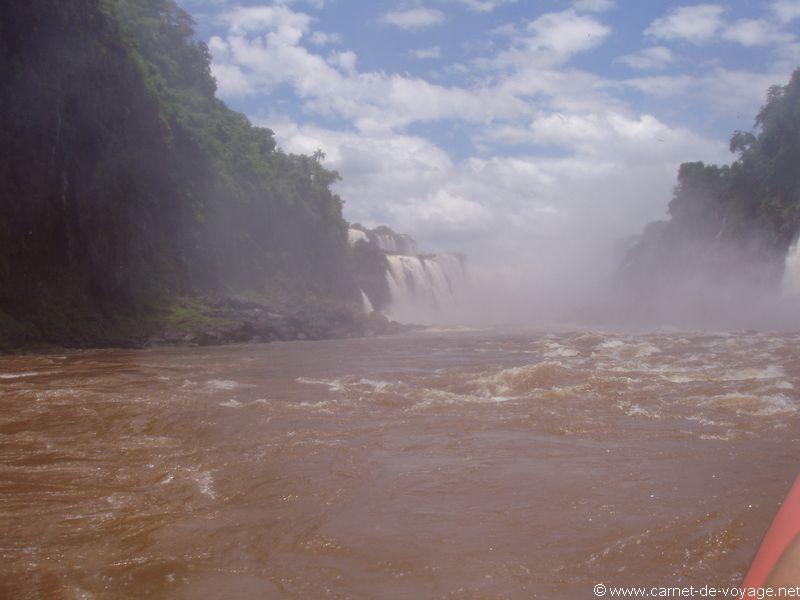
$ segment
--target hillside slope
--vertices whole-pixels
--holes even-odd
[[[109,343],[174,323],[176,314],[185,316],[206,299],[242,295],[287,312],[333,306],[338,311],[361,305],[353,276],[341,201],[329,188],[339,175],[322,167],[320,156],[289,155],[277,148],[271,130],[255,127],[216,98],[207,47],[194,39],[191,17],[170,0],[34,0],[0,3],[0,135],[5,144],[0,157],[0,348],[43,341],[71,345]]]

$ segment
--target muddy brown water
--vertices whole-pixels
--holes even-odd
[[[798,400],[800,385],[800,335],[752,333],[650,333],[432,330],[386,338],[200,348],[82,351],[59,355],[0,357],[0,596],[11,598],[593,598],[592,585],[729,585],[738,583],[775,511],[800,468]]]

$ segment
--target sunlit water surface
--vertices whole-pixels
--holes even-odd
[[[777,506],[800,466],[797,392],[800,387],[799,335],[662,333],[641,335],[434,330],[387,338],[185,349],[86,351],[58,355],[0,358],[0,597],[29,598],[591,598],[594,583],[630,585],[737,584]]]

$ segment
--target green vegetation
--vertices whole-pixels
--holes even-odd
[[[786,86],[774,86],[768,91],[767,100],[756,117],[754,132],[734,132],[729,147],[739,157],[729,166],[706,165],[701,162],[681,164],[678,174],[678,181],[669,209],[669,222],[649,224],[641,239],[628,253],[623,269],[625,279],[657,295],[661,290],[653,285],[654,281],[669,285],[694,279],[721,283],[727,279],[742,278],[766,286],[775,285],[779,280],[785,254],[800,230],[800,169],[797,164],[800,153],[800,68]]]
[[[324,302],[355,305],[359,302],[340,199],[329,189],[339,176],[321,165],[321,156],[290,155],[278,150],[271,130],[255,127],[216,98],[207,47],[194,39],[192,19],[171,0],[32,0],[0,3],[0,137],[4,145],[0,160],[0,346],[43,341],[81,344],[97,340],[113,341],[127,334],[127,328],[165,314],[170,324],[205,314],[195,299],[248,292],[270,300],[281,310]],[[178,309],[163,309],[178,302]]]
[[[176,298],[173,303],[165,308],[166,314],[165,321],[170,329],[179,332],[184,332],[189,333],[197,330],[198,326],[209,328],[230,325],[230,322],[215,315],[213,311],[205,304],[197,301],[191,298]]]
[[[774,86],[767,92],[767,101],[758,114],[755,121],[757,132],[734,132],[729,148],[740,156],[728,167],[707,166],[700,163],[688,163],[681,166],[679,173],[679,183],[670,206],[670,213],[674,222],[683,229],[689,229],[701,235],[721,232],[721,237],[737,238],[758,236],[769,248],[784,252],[792,241],[800,225],[800,171],[797,167],[800,150],[800,70],[796,70],[787,86]]]

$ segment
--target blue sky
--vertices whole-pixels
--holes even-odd
[[[328,154],[326,164],[343,175],[337,189],[345,201],[345,217],[371,225],[384,223],[415,236],[430,250],[458,250],[499,262],[514,256],[529,261],[541,256],[546,246],[578,239],[613,245],[613,240],[636,233],[649,219],[663,217],[679,163],[687,160],[730,161],[726,142],[734,129],[749,129],[769,85],[784,84],[800,62],[800,0],[692,4],[659,1],[609,0],[395,0],[389,1],[305,0],[283,1],[179,0],[197,21],[198,35],[210,45],[221,98],[258,124],[273,129],[281,147],[292,152],[310,152],[319,147]]]

